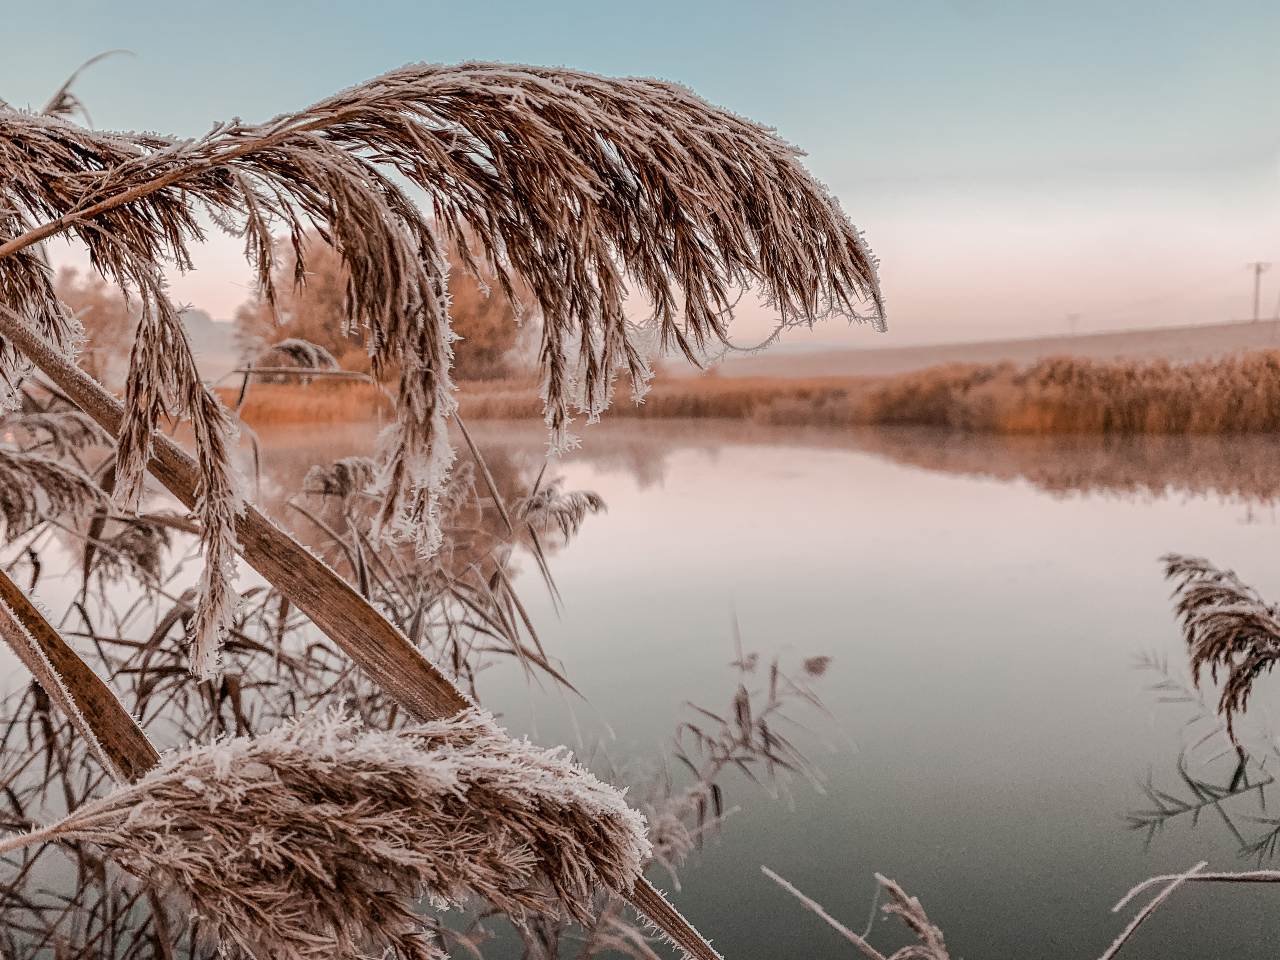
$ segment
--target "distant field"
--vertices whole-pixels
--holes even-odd
[[[1148,330],[893,348],[874,345],[885,338],[867,332],[865,349],[841,349],[800,353],[775,351],[729,359],[716,368],[724,377],[866,377],[911,372],[947,363],[992,364],[1006,361],[1026,366],[1047,358],[1064,356],[1097,360],[1131,359],[1182,362],[1205,360],[1250,350],[1280,349],[1280,321],[1263,321],[1256,323],[1237,323],[1159,328]]]

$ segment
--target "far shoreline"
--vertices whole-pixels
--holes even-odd
[[[1014,434],[1211,434],[1266,433],[1280,430],[1280,351],[1261,350],[1181,363],[1160,359],[1137,360],[1054,357],[1023,366],[1009,360],[991,364],[950,363],[912,372],[876,376],[758,377],[723,376],[717,368],[698,376],[659,376],[640,404],[631,402],[624,384],[607,415],[613,418],[646,419],[733,420],[772,425],[842,427],[886,425],[932,426],[977,433]],[[297,423],[355,423],[389,418],[392,403],[386,392],[370,382],[318,382],[310,383],[251,383],[237,412],[252,427]],[[540,420],[542,411],[536,384],[528,379],[465,382],[459,385],[459,413],[466,420]],[[241,399],[238,386],[217,388],[222,401],[232,407]]]

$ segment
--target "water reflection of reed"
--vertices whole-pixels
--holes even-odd
[[[927,470],[1008,481],[1022,480],[1053,494],[1096,493],[1149,499],[1169,494],[1214,495],[1254,503],[1273,503],[1280,492],[1280,475],[1275,468],[1280,451],[1280,435],[1245,436],[1155,435],[1125,437],[1071,436],[1002,436],[963,434],[940,430],[901,428],[858,431],[854,442],[859,449]]]
[[[1243,857],[1254,860],[1261,866],[1280,855],[1280,819],[1268,801],[1275,785],[1275,765],[1280,756],[1274,734],[1264,725],[1251,724],[1234,736],[1201,689],[1187,676],[1170,666],[1166,658],[1149,655],[1142,658],[1139,665],[1157,676],[1151,688],[1161,703],[1179,705],[1187,710],[1183,749],[1160,775],[1149,771],[1140,782],[1144,800],[1125,814],[1130,829],[1142,834],[1148,847],[1155,843],[1162,832],[1172,827],[1226,829]]]

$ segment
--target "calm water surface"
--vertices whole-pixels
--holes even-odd
[[[856,434],[696,424],[617,423],[589,432],[582,450],[557,464],[567,487],[596,490],[609,504],[552,563],[564,606],[557,612],[530,565],[520,586],[547,647],[560,658],[584,701],[530,688],[513,670],[486,675],[480,693],[516,729],[623,761],[659,758],[689,700],[719,709],[733,693],[734,619],[747,649],[791,663],[819,653],[834,659],[817,688],[832,716],[806,715],[813,730],[795,737],[827,777],[821,792],[799,781],[778,799],[744,782],[730,782],[728,803],[742,808],[686,869],[679,902],[730,958],[853,957],[853,950],[759,872],[762,863],[785,875],[856,930],[866,925],[877,870],[903,883],[945,932],[954,956],[969,958],[1093,958],[1125,924],[1108,909],[1131,884],[1155,872],[1181,871],[1202,858],[1219,868],[1243,867],[1238,842],[1215,813],[1176,819],[1147,846],[1124,816],[1146,805],[1139,785],[1146,777],[1174,789],[1190,708],[1160,703],[1134,659],[1153,650],[1181,668],[1181,651],[1157,557],[1169,550],[1201,554],[1234,568],[1267,595],[1280,596],[1275,473],[1280,447],[1275,439],[1104,442],[1094,438],[1006,441],[907,431]],[[1272,957],[1280,940],[1280,888],[1181,890],[1126,951],[1132,958]],[[295,489],[305,462],[366,450],[370,429],[264,434],[270,487]],[[540,431],[480,424],[473,431],[489,454],[535,463],[543,457]],[[901,942],[892,924],[877,922],[872,937],[888,948]]]
[[[858,930],[866,924],[877,870],[898,880],[924,903],[958,958],[1096,957],[1125,923],[1108,909],[1134,881],[1207,858],[1215,868],[1243,867],[1237,840],[1215,814],[1174,819],[1148,847],[1124,816],[1146,806],[1139,784],[1147,777],[1174,789],[1190,708],[1160,703],[1135,659],[1153,651],[1181,670],[1182,655],[1157,557],[1169,550],[1201,554],[1237,570],[1266,594],[1280,596],[1275,439],[1152,439],[1121,444],[1092,438],[1006,441],[914,431],[843,433],[715,425],[618,423],[588,433],[582,450],[557,464],[568,488],[595,489],[609,504],[552,563],[565,605],[557,613],[531,568],[521,586],[545,642],[562,661],[586,702],[531,690],[514,672],[487,677],[481,695],[516,728],[619,760],[659,757],[687,701],[718,707],[732,696],[735,617],[746,648],[791,662],[820,653],[834,658],[818,688],[832,717],[808,716],[814,731],[797,737],[827,777],[821,792],[800,781],[777,800],[746,783],[730,783],[729,803],[742,808],[685,871],[680,903],[730,957],[852,957],[850,948],[759,873],[769,864]],[[1272,957],[1280,940],[1279,889],[1183,890],[1128,950],[1134,958]],[[543,438],[539,431],[478,424],[477,439],[490,455],[540,460]],[[887,947],[898,942],[892,924],[877,922],[874,934]],[[324,441],[367,445],[367,430]],[[305,450],[311,436],[299,430],[290,442]]]

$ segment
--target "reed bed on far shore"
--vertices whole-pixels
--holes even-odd
[[[1280,429],[1280,351],[1259,351],[1182,364],[1161,360],[1100,361],[1068,357],[1046,359],[1022,370],[1011,364],[942,367],[886,379],[850,404],[850,422],[919,424],[1014,434],[1086,433],[1151,434],[1268,432]]]
[[[1181,365],[1158,359],[1100,361],[1070,357],[1048,359],[1022,369],[1013,364],[956,364],[879,378],[735,378],[712,375],[659,378],[641,404],[615,403],[612,416],[667,419],[735,419],[775,425],[817,426],[913,425],[1005,434],[1221,434],[1280,431],[1280,351],[1258,351]],[[250,424],[359,421],[385,409],[385,398],[369,383],[328,383],[306,385],[254,384],[240,413]],[[468,419],[527,419],[541,406],[535,385],[523,379],[462,384],[459,410]]]

